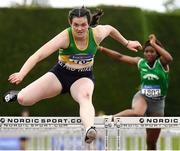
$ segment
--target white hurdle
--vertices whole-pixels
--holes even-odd
[[[88,150],[142,150],[146,149],[145,136],[146,138],[145,128],[162,128],[162,132],[158,141],[158,149],[162,148],[172,150],[173,148],[173,140],[175,136],[180,143],[180,117],[125,117],[115,118],[113,123],[110,118],[102,117],[95,117],[95,124],[97,131],[97,139],[93,143],[89,145],[84,142],[85,131],[82,125],[82,123],[79,117],[0,117],[0,138],[14,137],[19,138],[24,137],[28,138],[27,149],[32,150]],[[164,143],[160,142],[163,137]],[[180,145],[179,145],[177,149],[180,149]]]

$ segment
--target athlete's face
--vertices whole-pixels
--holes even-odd
[[[76,17],[72,19],[71,27],[72,27],[74,33],[74,37],[75,36],[79,38],[85,37],[87,33],[89,25],[88,26],[88,21],[86,16],[82,17]]]
[[[147,46],[144,51],[144,56],[147,61],[150,62],[150,63],[155,61],[158,56],[157,52],[156,51],[153,47],[149,46]]]

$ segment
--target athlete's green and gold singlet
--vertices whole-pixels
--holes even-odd
[[[146,96],[151,98],[155,98],[162,97],[167,95],[168,85],[168,71],[165,71],[165,70],[162,65],[159,59],[156,60],[152,68],[150,67],[145,59],[140,59],[138,63],[138,67],[140,71],[141,83],[141,93]]]
[[[94,37],[92,28],[88,28],[88,39],[87,48],[83,50],[78,49],[77,45],[76,44],[72,30],[72,29],[70,26],[67,30],[69,38],[69,45],[67,49],[60,49],[59,52],[59,60],[64,62],[67,63],[67,62],[73,64],[93,64],[94,60],[94,57],[97,51],[97,45],[95,40]]]

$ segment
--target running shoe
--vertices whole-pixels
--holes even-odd
[[[9,103],[7,102],[12,102],[17,100],[17,95],[19,92],[20,91],[12,90],[10,91],[9,91],[4,95],[3,100],[4,102]]]
[[[85,142],[89,144],[93,142],[92,141],[96,139],[96,135],[97,133],[95,127],[92,127],[88,129],[86,133],[85,140]]]

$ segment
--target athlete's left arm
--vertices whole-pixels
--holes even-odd
[[[102,41],[107,37],[109,36],[116,40],[120,43],[126,47],[130,50],[135,51],[137,51],[137,49],[142,49],[142,48],[141,44],[137,41],[134,41],[128,40],[115,28],[110,25],[99,25],[94,28],[95,34],[95,38],[98,44],[102,43],[100,42]]]
[[[173,61],[173,57],[171,55],[168,51],[161,47],[157,44],[156,43],[156,38],[154,34],[151,34],[149,37],[151,46],[155,49],[156,49],[156,50],[160,55],[160,60],[163,66],[165,66],[169,64],[169,63]]]

